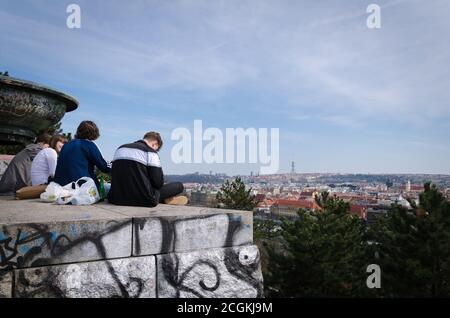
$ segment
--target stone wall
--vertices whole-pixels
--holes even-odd
[[[60,206],[43,203],[37,200],[17,201],[10,199],[0,199],[0,297],[224,297],[262,297],[263,283],[258,249],[253,244],[253,220],[251,212],[204,208],[161,205],[155,208],[121,207],[104,203],[91,206]]]

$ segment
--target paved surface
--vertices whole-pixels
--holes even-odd
[[[98,220],[119,219],[145,217],[170,217],[177,216],[184,217],[204,215],[213,215],[218,213],[218,211],[222,214],[235,214],[236,210],[218,209],[188,206],[174,206],[161,204],[154,208],[118,206],[103,202],[88,206],[59,205],[43,202],[39,199],[27,200],[16,200],[11,197],[0,197],[0,224],[38,223],[71,221],[84,220]],[[243,212],[250,214],[252,212]]]

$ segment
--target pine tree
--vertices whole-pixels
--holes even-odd
[[[367,296],[372,292],[366,287],[367,250],[367,241],[365,235],[365,225],[359,217],[349,214],[349,205],[341,200],[326,197],[322,212],[313,212],[305,210],[299,210],[299,219],[294,221],[283,219],[281,227],[282,249],[268,245],[269,261],[269,273],[265,283],[270,296],[293,297],[334,297]]]
[[[409,211],[399,205],[394,205],[386,216],[380,217],[370,231],[374,246],[380,257],[378,261],[382,272],[383,292],[384,296],[399,297],[450,297],[450,204],[434,184],[426,183],[424,192],[419,195],[419,206],[413,205],[413,210]]]
[[[257,203],[255,196],[251,195],[251,188],[247,190],[244,183],[240,177],[236,177],[231,183],[228,179],[221,187],[219,192],[217,193],[216,198],[219,203],[223,204],[224,208],[240,210],[247,210],[251,211],[256,207]]]

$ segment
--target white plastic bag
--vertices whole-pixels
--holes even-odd
[[[54,182],[51,182],[47,187],[45,191],[40,196],[41,199],[46,202],[56,202],[59,197],[67,197],[72,195],[72,192],[71,185],[64,187]]]
[[[70,203],[73,205],[90,205],[95,203],[99,201],[100,197],[94,180],[88,177],[83,177],[74,182],[68,184],[63,187],[54,182],[50,183],[45,192],[41,195],[41,199],[42,199],[48,202],[55,202],[62,205]],[[80,187],[79,181],[85,181]]]
[[[74,192],[70,201],[74,205],[90,205],[95,203],[100,200],[100,196],[96,185],[93,179],[88,177],[84,177],[77,180],[76,184],[76,188]],[[80,187],[78,183],[81,179],[86,181]],[[61,203],[64,204],[66,203]]]

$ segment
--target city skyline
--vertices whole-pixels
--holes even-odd
[[[97,143],[107,159],[111,160],[115,149],[122,144],[138,140],[149,130],[161,131],[164,141],[161,158],[165,174],[176,174],[220,172],[230,175],[248,174],[259,171],[260,164],[174,164],[171,159],[171,150],[175,143],[170,137],[173,130],[182,127],[192,131],[194,120],[203,120],[205,127],[215,127],[223,131],[227,128],[280,128],[280,173],[288,173],[294,160],[297,173],[450,174],[450,90],[450,73],[443,67],[450,63],[450,43],[443,38],[450,28],[450,3],[445,1],[422,2],[414,0],[372,1],[282,1],[278,2],[250,1],[235,3],[227,1],[138,1],[128,4],[118,1],[75,1],[81,8],[81,29],[69,29],[66,25],[68,1],[23,1],[18,2],[0,1],[1,40],[0,55],[0,71],[9,71],[11,76],[42,83],[71,94],[80,101],[79,109],[63,117],[63,131],[73,133],[81,120],[94,120],[100,127],[101,136]],[[377,3],[381,9],[381,29],[367,29],[367,5]]]

